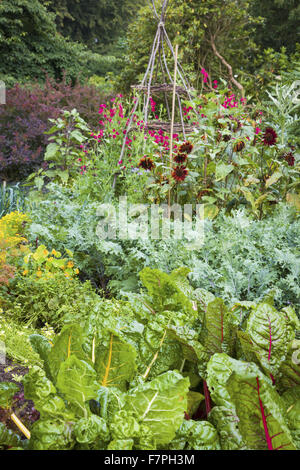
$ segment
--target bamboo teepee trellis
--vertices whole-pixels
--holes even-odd
[[[166,47],[168,48],[175,62],[175,53],[165,28],[165,21],[169,0],[163,0],[160,15],[158,14],[155,3],[155,0],[151,0],[154,17],[157,21],[157,29],[152,48],[150,57],[146,71],[141,84],[131,86],[136,90],[143,92],[144,106],[143,104],[144,124],[145,129],[161,129],[167,132],[170,130],[170,122],[150,121],[149,120],[149,105],[152,94],[164,93],[166,106],[169,121],[171,118],[167,95],[174,90],[174,82],[167,63],[166,54]],[[180,123],[175,123],[173,127],[174,132],[182,132],[185,140],[187,131],[192,131],[194,127],[185,125],[182,110],[181,97],[185,96],[191,101],[191,88],[185,75],[182,67],[178,61],[177,65],[178,69],[178,77],[182,85],[176,85],[175,90],[180,117]],[[128,134],[132,128],[134,114],[141,100],[141,93],[136,98],[135,103],[126,127],[120,158],[122,160],[125,150]],[[161,71],[163,79],[166,82],[162,84],[153,83],[153,77],[156,65],[156,76],[159,66]],[[148,1],[151,7],[150,0]]]

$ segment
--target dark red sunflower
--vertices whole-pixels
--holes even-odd
[[[234,152],[238,152],[242,151],[245,147],[245,142],[243,141],[238,141],[240,142],[236,142],[233,148]]]
[[[179,150],[178,148],[179,153],[183,153],[190,154],[192,152],[193,148],[194,147],[192,143],[188,141],[187,141],[180,145]]]
[[[284,160],[285,159],[289,166],[294,166],[295,162],[295,160],[294,156],[292,152],[289,152],[283,155]]]
[[[150,171],[154,169],[155,165],[153,161],[150,157],[146,157],[141,158],[139,163],[138,166],[146,170],[150,170]]]
[[[188,170],[186,167],[180,166],[178,166],[173,169],[172,176],[177,182],[181,182],[184,181],[188,174]]]
[[[263,141],[264,145],[271,146],[275,145],[277,140],[277,134],[275,130],[273,128],[269,127],[270,128],[266,128],[264,133],[263,136]]]
[[[223,137],[223,141],[225,142],[229,142],[231,140],[231,136],[227,134],[224,134]]]
[[[173,160],[175,160],[173,161],[179,164],[184,164],[186,161],[188,157],[186,153],[178,153],[174,156]]]

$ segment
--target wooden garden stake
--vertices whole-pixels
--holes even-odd
[[[173,142],[174,123],[175,113],[176,86],[177,75],[178,55],[178,43],[175,48],[175,55],[174,76],[173,88],[172,107],[171,123],[170,148],[169,162],[170,174],[170,180],[169,185],[171,181],[172,165]],[[169,188],[168,200],[169,216],[170,217],[171,194],[171,189]]]

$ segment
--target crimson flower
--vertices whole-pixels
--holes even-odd
[[[144,156],[146,157],[141,158],[139,163],[138,166],[146,170],[150,170],[150,171],[154,169],[155,165],[153,161],[150,157],[148,157]]]
[[[187,141],[180,145],[179,149],[179,153],[183,153],[190,154],[192,152],[193,148],[193,144],[191,142]]]
[[[177,153],[174,157],[173,159],[175,163],[181,164],[185,163],[187,159],[188,158],[186,153]]]
[[[294,156],[292,152],[291,152],[284,154],[284,159],[285,159],[289,166],[294,166],[295,162],[295,160]]]
[[[233,149],[235,153],[236,152],[239,152],[243,150],[245,146],[245,142],[241,141],[237,142],[236,142]]]
[[[269,127],[270,128],[266,128],[264,133],[263,136],[263,141],[264,145],[271,146],[275,145],[277,140],[277,134],[275,130],[273,128]]]
[[[181,166],[178,166],[173,169],[172,176],[177,182],[183,182],[187,176],[188,174],[188,169],[185,167]]]

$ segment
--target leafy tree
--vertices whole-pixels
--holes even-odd
[[[253,15],[264,17],[264,22],[256,26],[255,37],[256,42],[264,48],[272,48],[278,51],[284,46],[290,54],[295,51],[296,42],[300,42],[300,5],[298,0],[253,0],[252,11]]]
[[[55,13],[58,30],[65,36],[67,36],[76,41],[82,42],[97,50],[105,50],[119,37],[124,33],[126,28],[140,6],[146,2],[144,0],[61,0],[41,0],[48,9]]]
[[[37,0],[1,0],[0,5],[0,53],[1,59],[0,68],[1,80],[4,76],[10,76],[19,81],[24,81],[34,78],[43,79],[46,73],[60,80],[66,70],[66,76],[74,81],[80,74],[84,77],[96,73],[100,74],[107,65],[107,60],[96,54],[91,53],[81,45],[70,42],[57,32],[55,22],[55,15],[48,12],[46,8]]]
[[[198,87],[201,83],[202,76],[201,71],[203,67],[208,71],[209,77],[208,86],[212,87],[212,80],[221,77],[240,88],[242,88],[235,76],[236,71],[246,67],[247,62],[256,48],[255,44],[251,36],[252,27],[257,21],[250,14],[250,2],[246,0],[228,0],[224,1],[218,0],[192,0],[186,3],[179,0],[173,0],[168,7],[166,23],[166,29],[172,42],[176,39],[179,45],[180,59],[193,82]],[[138,18],[129,28],[128,41],[128,55],[122,79],[123,84],[132,83],[138,79],[138,75],[145,70],[157,26],[157,22],[148,6],[140,10]],[[158,9],[162,2],[156,1]]]

